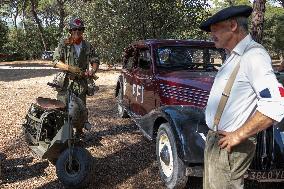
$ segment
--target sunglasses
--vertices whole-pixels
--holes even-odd
[[[69,30],[70,32],[73,31],[84,31],[84,28],[74,28]]]

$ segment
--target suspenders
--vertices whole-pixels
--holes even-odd
[[[220,121],[222,114],[228,99],[230,95],[231,90],[237,74],[238,72],[239,71],[241,58],[240,59],[237,63],[237,64],[234,69],[231,75],[228,80],[221,97],[216,113],[214,119],[214,123],[213,130],[216,131],[218,130],[218,125]]]

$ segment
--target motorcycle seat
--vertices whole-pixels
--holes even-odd
[[[58,100],[49,98],[38,97],[37,99],[36,97],[36,103],[42,108],[48,110],[62,110],[66,108],[66,105],[62,102]]]

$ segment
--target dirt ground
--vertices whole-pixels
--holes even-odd
[[[100,70],[98,74],[99,78],[96,82],[100,89],[95,96],[90,97],[86,100],[89,111],[89,120],[93,125],[91,131],[86,133],[86,142],[84,147],[92,154],[94,162],[92,183],[89,188],[117,188],[121,189],[128,188],[153,188],[158,189],[164,187],[158,175],[158,170],[155,158],[155,146],[154,142],[149,141],[142,136],[137,127],[130,119],[121,119],[117,118],[116,102],[114,96],[115,84],[120,71],[110,70]],[[25,142],[22,133],[22,125],[24,118],[31,103],[39,96],[55,98],[56,93],[45,83],[51,82],[57,70],[53,69],[47,62],[33,61],[31,62],[20,62],[0,63],[0,157],[2,160],[2,176],[0,179],[0,188],[43,189],[43,188],[54,189],[63,188],[62,184],[57,179],[54,166],[46,160],[42,160],[32,153]],[[191,178],[186,188],[202,188],[201,178]],[[261,184],[261,187],[270,188],[276,188],[281,185],[265,185]],[[247,185],[246,188],[254,188]]]

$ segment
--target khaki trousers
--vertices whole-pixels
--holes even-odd
[[[256,145],[256,140],[254,136],[250,138],[238,145],[232,148],[232,150],[229,154],[225,149],[221,149],[218,144],[220,137],[216,132],[210,130],[207,135],[206,140],[206,144],[204,154],[204,166],[203,185],[203,189],[240,189],[244,187],[244,175],[248,168],[254,156]]]

